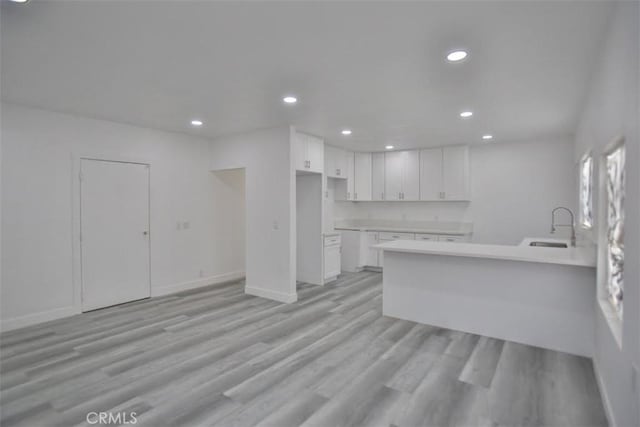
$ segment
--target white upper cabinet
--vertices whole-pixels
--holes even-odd
[[[351,201],[355,200],[355,186],[354,153],[342,150],[342,161],[344,165],[344,175],[341,180],[336,182],[336,189],[335,196],[336,200],[346,200]]]
[[[324,169],[324,143],[322,139],[312,136],[296,132],[294,142],[294,161],[296,170],[320,173],[323,173]]]
[[[442,178],[443,152],[442,148],[432,148],[428,149],[424,149],[420,151],[420,199],[429,201],[440,200],[442,199]]]
[[[385,153],[381,152],[372,153],[372,189],[371,187],[372,195],[372,200],[377,201],[385,200]]]
[[[426,149],[420,151],[420,200],[432,201],[439,200],[465,201],[470,200],[469,155],[467,146],[453,146],[440,148]]]
[[[419,172],[420,168],[419,153],[416,149],[412,151],[405,151],[389,152],[385,153],[385,195],[384,193],[385,200],[419,200],[420,177]]]
[[[354,160],[354,152],[346,152],[344,157],[345,161],[346,177],[346,195],[345,200],[354,200],[354,190],[355,192],[354,184],[355,179]]]
[[[402,194],[402,172],[403,162],[401,152],[387,152],[385,155],[385,200],[401,200]]]
[[[416,149],[412,151],[403,151],[403,169],[402,192],[402,200],[419,200],[420,195],[419,191],[420,187],[420,179],[419,172],[420,168],[419,157],[419,153]]]
[[[354,195],[353,200],[358,201],[370,201],[372,198],[372,157],[371,153],[354,153]]]
[[[443,147],[443,199],[448,200],[470,200],[469,150],[467,146]]]
[[[346,179],[347,177],[347,159],[345,150],[333,146],[325,145],[325,173],[327,177]]]

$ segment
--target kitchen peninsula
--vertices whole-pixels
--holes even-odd
[[[526,239],[518,246],[405,240],[387,242],[374,246],[384,252],[383,289],[383,313],[387,316],[463,331],[591,357],[593,346],[592,330],[596,293],[595,252],[586,248],[555,248],[530,246],[531,239]]]

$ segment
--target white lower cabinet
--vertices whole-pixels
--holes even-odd
[[[341,258],[341,266],[342,270],[350,272],[356,272],[361,270],[362,266],[360,252],[361,254],[361,232],[357,230],[341,230],[341,245],[342,249]]]
[[[383,243],[396,240],[415,240],[415,233],[406,233],[384,232],[379,232],[379,243]],[[379,267],[383,267],[383,251],[379,251],[378,261],[379,263]]]
[[[396,240],[415,240],[441,242],[470,242],[470,235],[446,235],[426,233],[414,233],[379,231],[367,231],[345,230],[341,232],[342,240],[342,250],[341,261],[343,270],[352,272],[356,271],[360,271],[365,267],[383,267],[383,251],[373,248],[373,246],[378,244]]]
[[[379,267],[379,250],[372,247],[374,245],[378,244],[379,240],[379,236],[378,232],[366,232],[365,249],[364,253],[366,254],[365,259],[365,265],[373,267]]]
[[[339,245],[332,246],[324,247],[324,277],[325,281],[334,279],[340,274],[341,266],[341,250]]]
[[[438,237],[438,241],[445,242],[452,242],[456,243],[463,242],[469,242],[469,241],[468,237],[464,236],[456,235],[439,235]]]
[[[415,236],[415,240],[428,241],[438,241],[440,237],[436,234],[416,233]]]

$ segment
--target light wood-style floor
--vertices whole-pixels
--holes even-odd
[[[576,426],[607,425],[590,359],[381,316],[381,274],[365,272],[344,275],[336,283],[323,287],[299,285],[299,302],[289,305],[244,295],[241,281],[118,306],[1,335],[1,426],[85,425],[88,412],[136,413],[137,425],[310,426],[374,425],[379,426]]]

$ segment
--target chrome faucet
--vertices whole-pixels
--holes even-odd
[[[571,246],[576,248],[576,240],[575,225],[574,216],[573,212],[569,209],[565,207],[557,207],[552,210],[552,215],[551,234],[555,233],[557,227],[571,227]],[[571,220],[571,224],[555,224],[555,213],[559,210],[566,210],[570,214]]]

